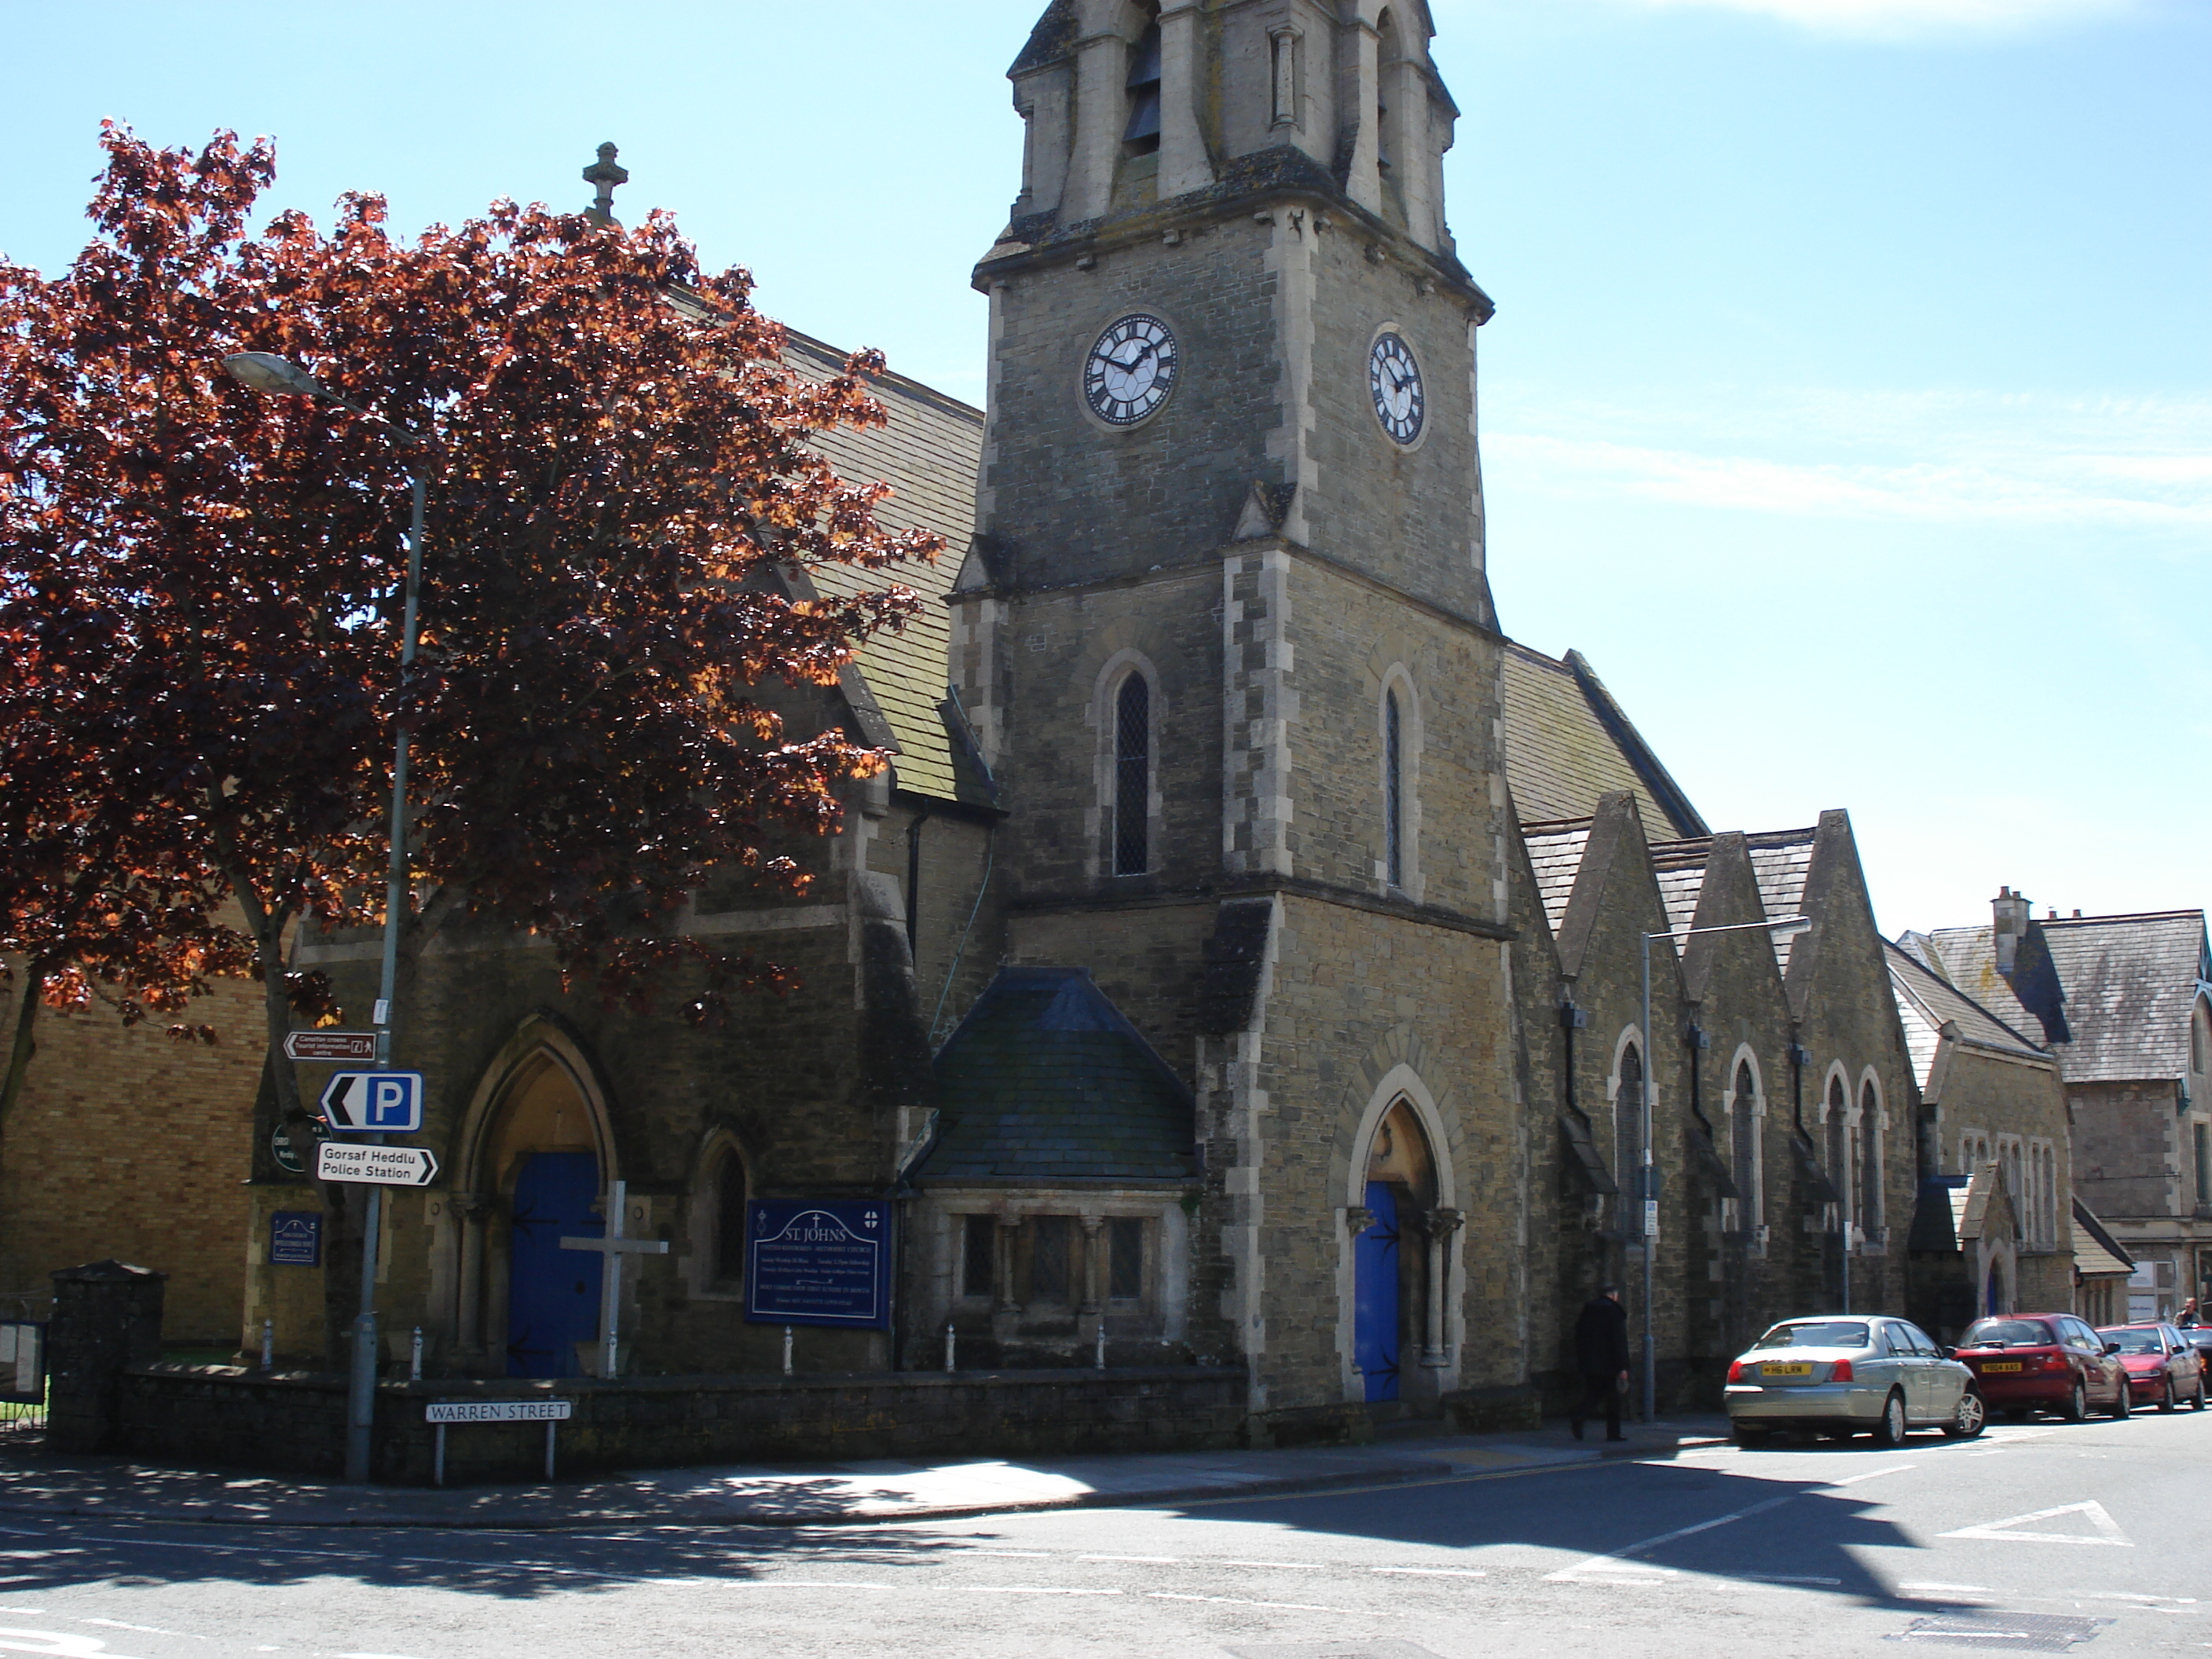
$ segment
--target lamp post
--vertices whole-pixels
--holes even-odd
[[[1652,1053],[1650,945],[1656,939],[1741,931],[1765,930],[1775,937],[1791,937],[1811,927],[1810,918],[1802,915],[1777,921],[1645,932],[1640,934],[1641,975],[1641,1027],[1646,1052],[1642,1071],[1641,1153],[1638,1196],[1643,1206],[1640,1224],[1643,1288],[1641,1331],[1641,1419],[1648,1424],[1656,1419],[1656,1338],[1653,1310],[1656,1232],[1658,1205],[1656,1192],[1653,1131],[1656,1101],[1656,1055]]]
[[[410,459],[410,512],[404,610],[401,677],[402,687],[416,655],[427,480],[420,462],[420,437],[329,391],[298,365],[272,353],[245,352],[225,356],[222,367],[237,382],[263,395],[301,395],[337,405],[380,422],[391,440]],[[358,1310],[354,1323],[349,1395],[346,1480],[365,1484],[369,1479],[378,1338],[374,1302],[382,1188],[368,1187]],[[410,738],[404,723],[398,721],[390,819],[386,908],[381,949],[380,990],[374,1011],[377,1070],[392,1069],[392,1023],[405,884],[405,808]]]

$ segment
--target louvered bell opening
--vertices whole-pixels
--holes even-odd
[[[1135,155],[1155,153],[1158,149],[1161,128],[1162,46],[1160,27],[1155,23],[1147,28],[1132,55],[1127,86],[1132,108],[1123,139]]]
[[[1148,867],[1149,745],[1149,685],[1141,675],[1133,673],[1124,681],[1116,700],[1114,872],[1117,875],[1143,874]]]

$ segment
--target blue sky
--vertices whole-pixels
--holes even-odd
[[[1446,175],[1462,254],[1501,307],[1482,337],[1492,574],[1507,630],[1542,650],[1582,649],[1717,827],[1786,828],[1834,805],[1850,809],[1886,929],[1973,920],[2002,882],[2066,913],[2203,905],[2212,802],[2212,8],[2197,0],[1435,0],[1437,58],[1464,112]],[[53,270],[78,247],[103,115],[166,144],[197,144],[218,125],[278,138],[278,203],[324,215],[343,189],[384,190],[400,228],[466,216],[497,194],[581,206],[593,147],[613,137],[635,175],[621,209],[672,208],[710,263],[749,264],[768,312],[833,342],[880,345],[902,371],[971,398],[982,392],[982,305],[965,283],[1015,190],[1019,137],[1001,76],[1042,1],[671,1],[647,13],[580,4],[229,4],[220,17],[125,0],[91,9],[0,0],[21,76],[1,116],[0,252]]]

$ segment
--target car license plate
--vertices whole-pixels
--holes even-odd
[[[2016,1361],[1984,1361],[1979,1368],[1983,1372],[2017,1372],[2022,1370],[2022,1363]]]
[[[1808,1363],[1788,1363],[1784,1364],[1765,1364],[1762,1365],[1762,1375],[1765,1377],[1810,1377],[1813,1367]]]

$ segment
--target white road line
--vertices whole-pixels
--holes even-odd
[[[1170,1557],[1103,1554],[1082,1554],[1075,1558],[1079,1560],[1094,1562],[1164,1565],[1179,1564],[1182,1558]]]
[[[1628,1563],[1627,1559],[1670,1543],[1774,1509],[1797,1498],[1802,1493],[1790,1492],[1717,1517],[1674,1530],[1590,1558],[1581,1564],[1546,1575],[1546,1582],[1571,1582],[1584,1573],[1614,1570],[1609,1564],[1619,1564],[1619,1571],[1656,1572],[1666,1571]]]
[[[1116,1588],[1042,1587],[1030,1586],[960,1586],[953,1588],[968,1593],[1098,1596],[1120,1596],[1127,1592]]]
[[[1823,1483],[1826,1486],[1836,1488],[1847,1487],[1875,1479],[1915,1468],[1917,1465],[1908,1463],[1889,1465],[1853,1476]]]
[[[1192,1558],[1188,1563],[1192,1565],[1227,1566],[1269,1570],[1327,1571],[1332,1564],[1276,1561],[1267,1561]]]
[[[1310,1604],[1281,1603],[1230,1597],[1194,1595],[1161,1592],[1147,1592],[1147,1599],[1158,1599],[1283,1610],[1311,1611],[1363,1617],[1395,1617],[1395,1612],[1365,1611]]]
[[[2100,1503],[2089,1501],[2062,1505],[1941,1533],[1938,1537],[2000,1541],[2032,1541],[2097,1547],[2136,1547]],[[2023,1523],[2069,1515],[2080,1515],[2094,1528],[2096,1534],[2021,1530]]]
[[[967,1548],[963,1547],[960,1553],[964,1555],[980,1557],[1006,1559],[1049,1559],[1054,1553],[1012,1550],[997,1550]]]
[[[1711,1575],[1724,1579],[1732,1578],[1747,1580],[1752,1582],[1785,1585],[1796,1584],[1828,1586],[1839,1586],[1843,1580],[1834,1577],[1723,1572]]]
[[[1371,1573],[1466,1578],[1484,1578],[1489,1575],[1486,1570],[1442,1569],[1404,1566],[1375,1566],[1368,1569]]]

